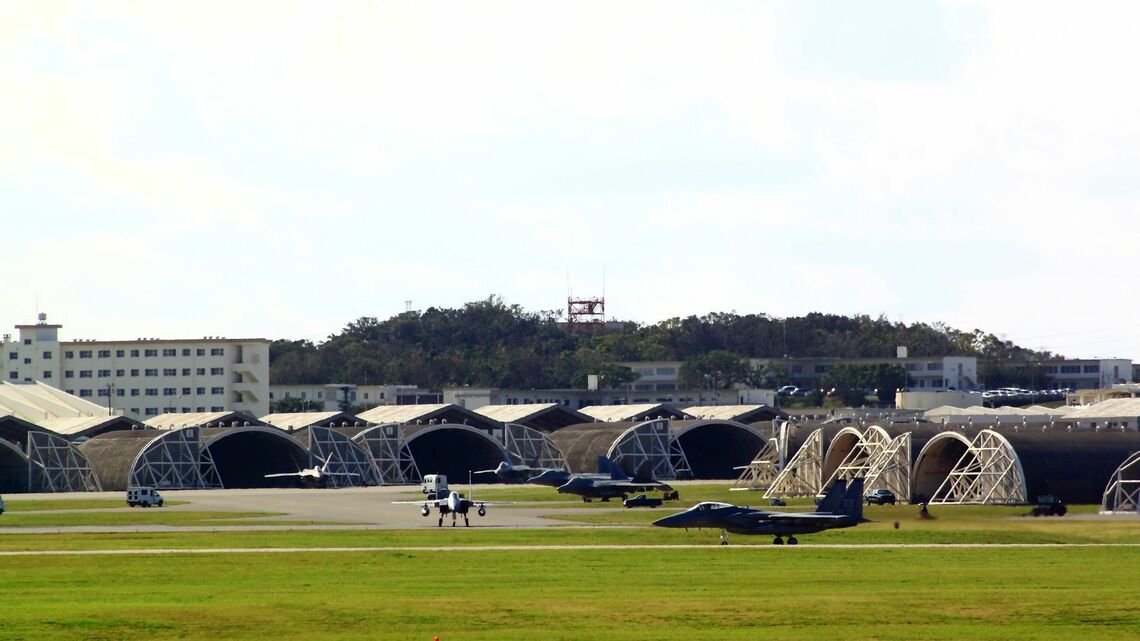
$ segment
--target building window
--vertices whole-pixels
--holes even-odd
[[[92,357],[92,350],[79,350],[79,358],[84,359],[88,359]]]
[[[212,412],[220,412],[225,411],[223,406],[212,406],[211,409]]]
[[[217,395],[224,394],[224,388],[222,387],[212,387],[211,390],[211,394],[213,395]]]
[[[108,394],[109,390],[105,388],[104,388],[97,390],[97,396],[102,397],[106,397],[110,394]]]
[[[177,376],[177,368],[163,368],[163,376]]]
[[[130,390],[130,396],[135,397],[139,396],[140,390],[136,388],[134,388]]]
[[[157,416],[158,412],[157,408],[149,407],[145,409],[145,415],[148,416]]]
[[[91,378],[92,374],[91,370],[81,370],[79,373],[80,378]]]
[[[131,408],[130,411],[133,414],[138,415],[139,413],[139,408]]]
[[[117,369],[115,370],[116,374],[115,373],[116,377],[124,377],[125,375],[125,370],[123,369]]]
[[[204,412],[206,411],[204,406],[198,406],[196,409],[197,412]]]
[[[10,352],[9,355],[9,360],[17,360],[18,356],[17,352]]]
[[[211,348],[210,353],[211,356],[224,356],[224,348],[216,347],[218,348]]]
[[[42,354],[44,359],[51,359],[52,357],[52,352],[48,351],[44,351]]]
[[[177,356],[177,348],[163,348],[163,357],[172,357]]]
[[[300,398],[302,399],[306,399],[307,397],[307,392],[303,391],[300,394]]]
[[[65,357],[66,359],[70,359],[74,358],[74,352],[70,350],[66,351],[65,352]]]
[[[145,369],[145,376],[157,376],[158,372],[157,368],[149,368]]]
[[[163,408],[164,413],[176,413],[176,408],[174,407],[167,407]]]
[[[24,364],[31,364],[31,358],[24,358],[23,360]]]
[[[926,367],[927,371],[941,371],[943,368],[941,363],[933,362],[929,363],[928,362]]]
[[[190,356],[191,352],[190,348],[183,348],[182,351],[182,356]]]
[[[158,389],[156,388],[146,388],[145,391],[145,395],[148,396],[158,396]]]
[[[121,349],[118,349],[114,351],[117,358],[123,358],[125,355],[125,350]]]
[[[111,376],[111,370],[107,369],[100,369],[102,370],[98,370],[98,374],[97,375],[102,378],[107,378]]]
[[[204,387],[197,387],[195,393],[199,395],[205,395],[206,393],[206,388]]]
[[[141,352],[137,349],[131,349],[130,352],[130,356],[134,358],[135,358],[139,357],[140,353]]]
[[[203,348],[197,348],[196,351],[196,356],[204,356],[205,354],[205,349]]]
[[[173,396],[177,395],[177,388],[163,388],[163,396]]]
[[[117,388],[116,391],[116,396],[121,397],[125,396],[125,389],[121,388]]]
[[[98,357],[101,358],[110,358],[111,354],[111,350],[107,349],[103,350],[98,350]]]
[[[92,390],[88,389],[80,389],[79,392],[79,396],[82,397],[91,397],[92,395]]]
[[[182,371],[182,376],[190,376],[191,374],[191,368],[183,368]]]
[[[212,375],[223,375],[224,373],[224,368],[219,367],[215,367],[210,369],[211,376]]]
[[[65,378],[69,379],[74,377],[74,371],[70,370],[66,370],[65,373]]]
[[[130,376],[135,377],[139,376],[139,369],[133,367],[130,371]]]
[[[157,349],[145,349],[144,352],[144,356],[147,357],[155,357],[159,354]]]
[[[656,375],[661,376],[674,376],[678,373],[675,367],[660,367],[656,369]]]
[[[32,344],[32,340],[29,338],[27,338],[23,340],[23,344],[27,345],[31,345]]]
[[[199,375],[205,375],[206,370],[204,369],[206,368],[197,368],[196,370],[196,374]]]
[[[189,387],[183,387],[181,391],[181,394],[186,395],[190,395],[191,393],[191,388]]]
[[[44,371],[43,376],[44,379],[48,379],[52,378],[52,372],[50,371]]]
[[[1095,364],[1091,365],[1086,365],[1082,368],[1084,373],[1099,373],[1099,364]]]

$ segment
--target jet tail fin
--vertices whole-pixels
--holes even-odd
[[[604,455],[599,455],[597,461],[598,473],[603,474],[608,474],[611,480],[629,480],[629,478],[619,466]]]
[[[862,520],[863,516],[864,496],[864,478],[855,478],[850,483],[843,498],[840,502],[834,513],[846,516],[851,516],[858,520]]]
[[[825,513],[834,513],[839,507],[846,494],[847,485],[845,480],[840,479],[835,481],[830,487],[824,497],[820,501],[817,506],[816,512]]]

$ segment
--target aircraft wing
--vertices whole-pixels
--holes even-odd
[[[268,474],[264,475],[264,478],[287,477],[291,477],[304,476],[299,472],[292,472],[290,473],[276,473]]]
[[[814,526],[835,521],[839,518],[835,515],[807,512],[803,513],[766,511],[759,511],[746,517],[753,523],[781,523],[791,525],[810,525]]]
[[[441,504],[446,504],[448,499],[444,499],[427,499],[415,501],[395,501],[391,503],[394,504],[418,505],[422,506],[425,505],[433,507],[437,507]]]

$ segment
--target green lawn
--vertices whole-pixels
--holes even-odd
[[[1134,584],[1140,548],[960,549],[844,549],[711,546],[707,549],[429,552],[389,552],[83,557],[12,557],[0,559],[0,639],[181,639],[188,638],[263,639],[360,639],[525,640],[658,639],[664,640],[827,639],[1133,639],[1140,635],[1140,612],[1120,596]]]

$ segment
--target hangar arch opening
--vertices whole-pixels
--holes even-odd
[[[15,445],[4,439],[0,439],[0,493],[19,493],[28,492],[29,461],[23,452]]]
[[[744,424],[725,421],[703,421],[679,427],[679,422],[673,422],[674,428],[678,428],[674,435],[674,440],[683,452],[694,479],[736,479],[740,473],[738,468],[748,466],[767,442],[760,432]]]
[[[445,423],[420,429],[409,436],[406,443],[420,474],[445,474],[451,483],[467,483],[471,473],[478,470],[493,469],[502,461],[508,460],[508,454],[504,446],[487,433],[467,425]]]
[[[296,472],[309,466],[309,454],[301,444],[286,433],[274,428],[255,426],[233,428],[206,428],[207,443],[204,449],[209,454],[223,487],[228,488],[257,488],[292,487],[296,485],[295,480],[289,477],[265,478],[266,474],[289,472]]]
[[[863,442],[863,436],[856,427],[845,427],[836,434],[827,448],[823,459],[822,474],[823,479],[831,478],[844,460],[848,458],[851,454]]]
[[[938,489],[945,481],[958,463],[970,451],[970,440],[960,433],[949,431],[938,434],[929,440],[918,456],[912,476],[912,489],[914,500],[920,502],[933,498]]]

